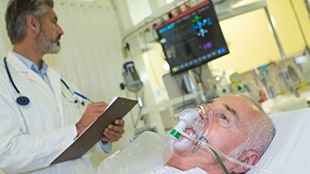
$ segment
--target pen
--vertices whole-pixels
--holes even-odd
[[[90,101],[88,102],[95,103],[87,97],[83,95],[76,91],[73,92],[73,93],[78,96],[85,100]]]

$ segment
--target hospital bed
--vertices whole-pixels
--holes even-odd
[[[310,108],[305,108],[305,109],[276,113],[270,115],[276,127],[276,134],[273,140],[259,162],[256,166],[259,170],[252,169],[246,174],[262,174],[266,173],[275,174],[290,174],[294,173],[302,174],[310,172],[310,161],[308,158],[310,155]],[[167,154],[168,147],[167,149],[164,136],[151,132],[144,132],[132,142],[119,151],[116,152],[101,162],[97,170],[97,174],[143,174],[148,173],[146,171],[163,164],[168,158]]]

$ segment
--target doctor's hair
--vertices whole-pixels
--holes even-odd
[[[20,42],[24,39],[25,35],[26,16],[30,15],[36,17],[39,21],[43,15],[47,12],[47,6],[54,7],[54,3],[53,0],[9,0],[6,11],[5,16],[6,25],[7,33],[9,37],[12,44],[15,44]]]

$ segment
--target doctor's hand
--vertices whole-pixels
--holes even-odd
[[[91,103],[87,105],[85,112],[84,112],[82,117],[76,124],[77,132],[77,136],[78,136],[94,121],[100,116],[108,105],[107,103],[103,102],[94,102],[96,103]]]
[[[125,121],[122,119],[118,119],[113,122],[113,123],[108,125],[107,128],[104,129],[102,136],[102,141],[111,142],[115,142],[119,140],[122,136],[125,131],[124,129]]]

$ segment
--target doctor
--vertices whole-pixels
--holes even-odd
[[[75,138],[92,122],[97,119],[104,110],[107,105],[105,102],[88,102],[86,106],[82,106],[73,93],[74,86],[60,76],[61,75],[48,66],[43,59],[44,54],[51,53],[57,53],[60,49],[60,39],[64,32],[57,22],[57,17],[53,9],[53,0],[10,0],[7,9],[5,17],[8,35],[13,45],[13,50],[2,60],[0,68],[0,166],[7,173],[19,173],[52,174],[63,173],[68,174],[72,173],[77,174],[94,173],[94,170],[87,154],[77,159],[53,165],[49,165],[61,152],[74,142]],[[124,119],[117,120],[102,132],[102,139],[99,143],[105,152],[111,151],[111,142],[118,141],[124,132]]]

